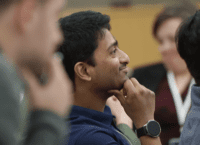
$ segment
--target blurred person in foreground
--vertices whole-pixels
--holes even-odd
[[[110,32],[110,17],[94,11],[82,11],[60,19],[60,23],[64,34],[64,42],[60,48],[60,52],[64,53],[64,59],[63,61],[65,68],[74,84],[74,103],[69,117],[66,121],[71,123],[71,131],[69,141],[69,145],[86,145],[90,144],[99,145],[129,145],[133,143],[117,128],[113,120],[114,118],[109,107],[106,104],[107,99],[112,95],[116,96],[124,108],[128,116],[132,119],[138,130],[138,134],[142,145],[160,145],[159,132],[160,134],[160,126],[154,119],[155,97],[153,92],[139,84],[135,78],[128,79],[127,75],[128,71],[127,65],[130,61],[128,55],[118,48],[118,42]],[[149,136],[144,125],[147,124],[149,131]],[[123,88],[123,93],[119,91]]]
[[[70,111],[70,105],[72,102],[72,89],[71,82],[65,72],[58,57],[54,56],[57,47],[63,40],[62,34],[57,23],[59,13],[65,2],[64,0],[0,0],[0,69],[0,94],[0,145],[32,144],[36,145],[55,144],[59,144],[65,136],[67,130],[64,118]],[[19,125],[21,121],[20,112],[20,94],[26,87],[26,92],[25,96],[28,97],[29,105],[29,119],[27,125],[28,126],[24,135],[24,139],[21,143],[18,139],[19,133]]]
[[[155,20],[153,27],[153,35],[159,44],[158,49],[162,57],[162,62],[155,64],[146,66],[142,66],[133,69],[133,74],[130,76],[137,79],[140,83],[154,92],[155,92],[156,98],[155,115],[155,119],[160,123],[162,131],[160,135],[160,138],[163,145],[174,143],[178,143],[178,139],[180,136],[181,131],[184,124],[186,115],[190,108],[191,104],[191,100],[190,93],[192,84],[194,84],[194,80],[190,74],[185,62],[179,55],[176,48],[175,39],[175,34],[181,22],[196,12],[197,8],[190,4],[185,4],[181,5],[175,6],[170,6],[163,9],[158,15]]]
[[[176,37],[177,47],[179,53],[182,58],[184,59],[191,74],[194,77],[196,84],[192,86],[191,97],[192,101],[192,105],[190,111],[189,111],[182,131],[179,145],[198,145],[200,142],[200,65],[199,67],[200,58],[200,11],[197,11],[195,15],[192,16],[188,19],[183,22],[180,27]]]

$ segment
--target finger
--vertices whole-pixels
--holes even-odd
[[[130,80],[136,88],[141,85],[137,80],[138,79],[132,78]]]
[[[117,101],[118,99],[114,96],[112,96],[113,101]]]
[[[26,93],[29,93],[27,91],[32,90],[38,90],[40,85],[39,83],[39,79],[33,72],[26,70],[23,74],[25,81],[26,87],[27,87]]]
[[[63,61],[64,57],[63,53],[59,52],[57,52],[54,54],[56,55],[54,56],[59,58],[61,62]]]
[[[61,73],[61,75],[66,75],[67,74],[64,68],[64,66],[60,58],[55,56],[53,61],[53,65],[55,70],[56,71]],[[58,70],[60,71],[57,71]]]
[[[54,56],[53,56],[55,60],[59,61],[57,62],[62,62],[63,56],[63,54],[61,53],[56,52],[58,53],[54,54]]]
[[[110,106],[111,102],[112,104],[112,99],[113,98],[109,97],[106,102],[106,105]]]
[[[122,92],[123,90],[123,95],[126,96],[127,96],[127,92],[124,86],[123,88]]]
[[[49,82],[52,82],[55,78],[59,78],[63,77],[61,78],[66,79],[67,77],[67,73],[66,73],[62,64],[60,58],[55,55],[54,56],[52,59],[50,64],[49,65],[48,69],[46,73],[49,73],[47,74]]]
[[[128,94],[136,92],[135,91],[135,87],[132,82],[132,81],[128,79],[127,81],[126,79],[126,83],[125,81],[123,91],[126,96],[128,96]]]
[[[123,92],[121,92],[117,90],[111,90],[107,92],[113,95],[119,100],[123,107],[123,104],[125,104],[125,98],[122,93]]]

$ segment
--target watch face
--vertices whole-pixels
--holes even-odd
[[[159,123],[155,121],[150,121],[147,125],[147,130],[149,134],[150,135],[154,137],[158,136],[159,135],[161,131]]]

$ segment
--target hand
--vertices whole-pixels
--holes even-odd
[[[134,72],[134,70],[128,67],[128,73],[127,74],[128,78],[131,78]]]
[[[112,97],[108,98],[106,103],[111,109],[112,114],[116,117],[116,123],[117,125],[122,124],[127,124],[132,130],[133,126],[133,123],[131,119],[126,113],[124,109],[117,98],[114,96],[110,96]]]
[[[29,105],[31,110],[46,110],[51,111],[59,115],[64,117],[66,115],[70,112],[70,106],[73,102],[72,89],[72,84],[69,78],[68,77],[66,72],[65,72],[60,60],[59,59],[54,57],[49,65],[48,76],[48,81],[45,85],[41,85],[38,78],[34,74],[32,71],[28,70],[23,70],[22,72],[25,79],[28,83],[28,88],[27,92],[26,92],[29,98]]]
[[[149,120],[153,120],[154,119],[155,105],[155,93],[141,85],[135,78],[131,78],[124,83],[123,93],[117,90],[113,90],[109,91],[109,93],[116,96],[120,102],[128,116],[132,119],[137,129],[138,128],[139,128],[146,124]]]

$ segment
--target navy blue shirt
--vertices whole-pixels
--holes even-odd
[[[193,85],[192,87],[191,96],[192,102],[192,106],[189,112],[188,113],[183,130],[181,134],[180,141],[179,145],[199,145],[200,143],[200,87],[198,86]]]
[[[118,130],[112,118],[116,118],[111,114],[111,109],[107,106],[105,107],[104,112],[101,112],[85,108],[78,106],[73,106],[72,109],[71,113],[68,119],[67,120],[68,124],[70,122],[71,126],[71,130],[69,139],[70,140],[66,139],[65,144],[74,145],[130,145],[130,144],[125,138],[120,130]]]

